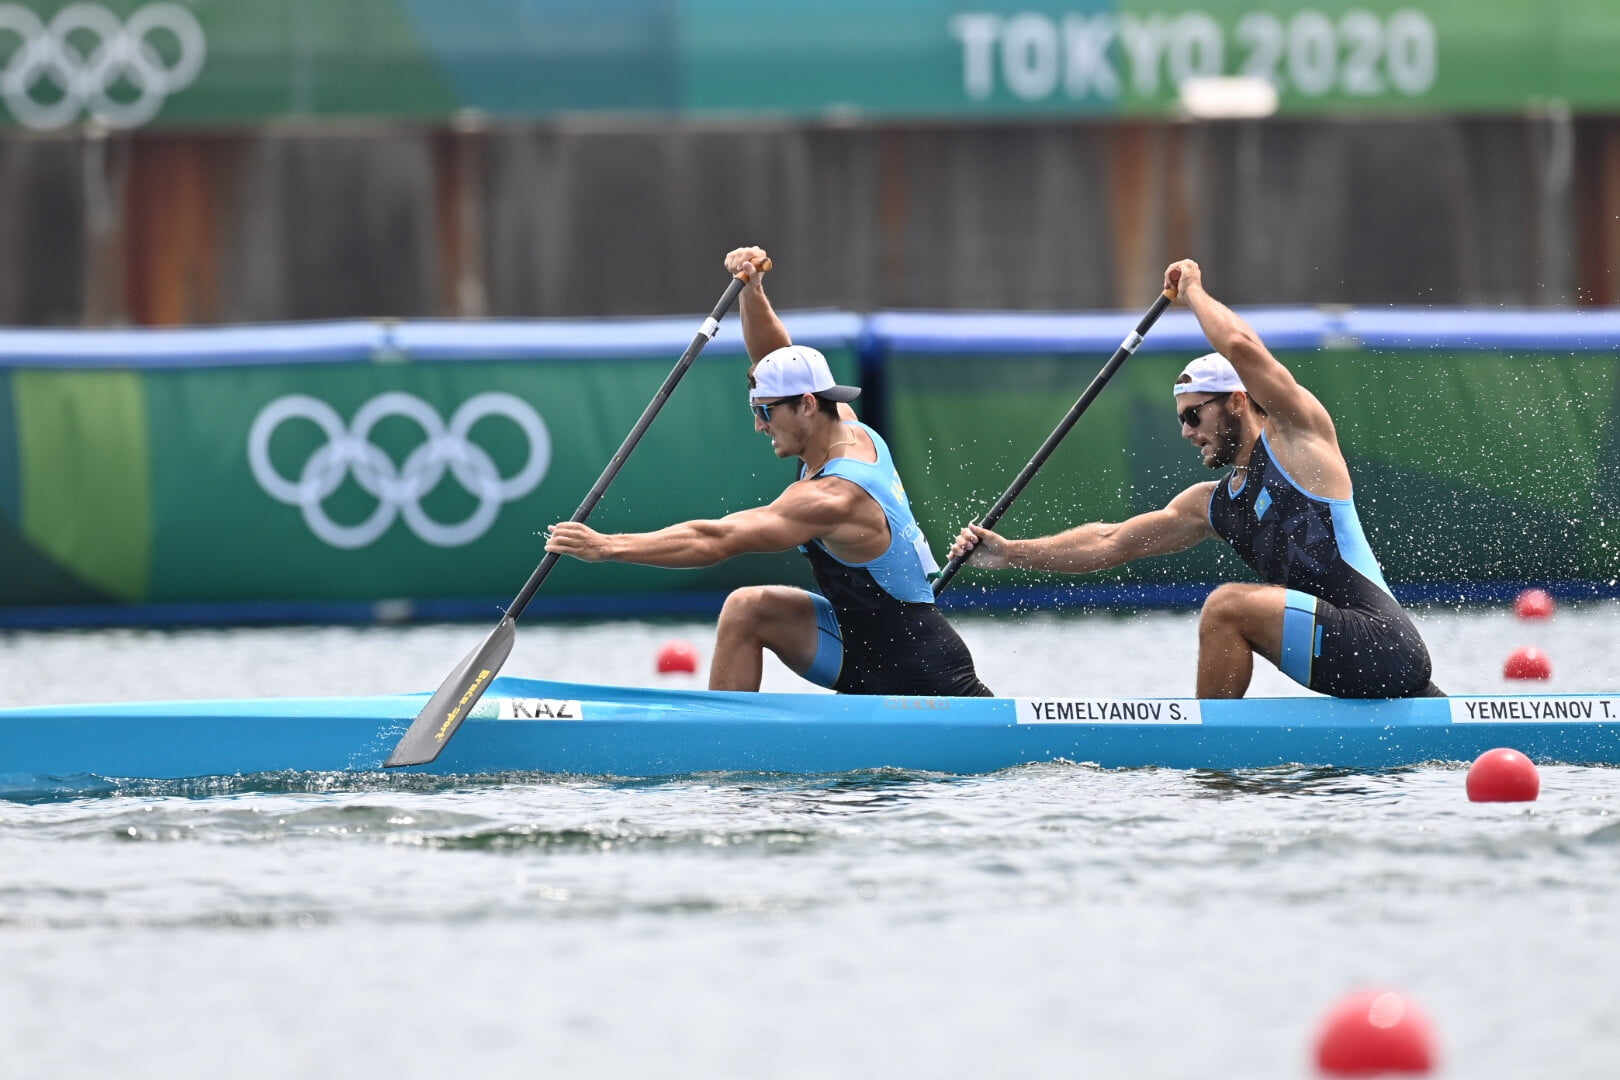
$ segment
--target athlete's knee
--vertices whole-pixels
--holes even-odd
[[[1235,583],[1229,583],[1217,587],[1206,599],[1201,610],[1200,629],[1239,629],[1252,612],[1254,587]]]
[[[736,589],[728,595],[723,605],[719,620],[722,626],[739,629],[756,627],[768,619],[769,598],[765,586],[750,586]]]
[[[770,640],[773,631],[782,627],[784,623],[802,621],[802,617],[812,610],[800,600],[807,596],[800,591],[772,586],[750,586],[737,589],[729,594],[723,605],[719,620],[721,628],[743,632],[761,640]]]

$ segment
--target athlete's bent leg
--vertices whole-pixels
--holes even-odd
[[[1278,665],[1281,654],[1286,590],[1280,586],[1230,583],[1220,586],[1206,599],[1200,617],[1197,692],[1198,698],[1240,698],[1246,693],[1252,677],[1254,652]]]
[[[815,660],[819,636],[813,597],[802,589],[777,586],[757,586],[737,589],[728,596],[720,615],[709,683],[710,689],[758,691],[762,682],[763,650],[769,648],[792,670],[803,676]]]

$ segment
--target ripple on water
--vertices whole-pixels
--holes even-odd
[[[731,774],[645,780],[517,774],[474,778],[391,773],[277,774],[174,782],[0,778],[0,1027],[11,1073],[55,1077],[201,1075],[521,1075],[538,1061],[581,1074],[836,1075],[858,1068],[894,1075],[1298,1076],[1317,1011],[1353,985],[1392,982],[1418,995],[1446,1034],[1447,1069],[1459,1076],[1603,1077],[1613,1073],[1612,972],[1620,962],[1618,770],[1543,768],[1542,798],[1532,805],[1468,804],[1460,767],[1431,765],[1378,774],[1283,768],[1234,773],[1102,769],[1056,761],[973,778],[885,771],[820,777]],[[420,690],[488,629],[461,626],[337,632],[287,630],[0,636],[0,695],[37,705],[40,685],[101,700]],[[990,684],[1029,695],[1190,692],[1196,614],[959,621]],[[507,671],[644,685],[654,648],[672,634],[709,647],[709,624],[525,626]],[[1500,660],[1527,630],[1500,610],[1417,614],[1448,690],[1501,693]],[[1611,648],[1620,605],[1572,606],[1533,632],[1558,665],[1554,691],[1620,687],[1620,654]],[[381,1008],[392,1031],[433,1033],[431,1039],[374,1039]],[[1262,664],[1257,693],[1294,692]],[[789,691],[799,680],[771,667],[766,686]]]

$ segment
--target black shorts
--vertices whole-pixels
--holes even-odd
[[[1340,608],[1327,601],[1295,589],[1286,590],[1281,657],[1278,665],[1284,674],[1314,691],[1343,698],[1393,698],[1444,695],[1431,681],[1431,658],[1413,622],[1391,597],[1385,606]]]
[[[807,678],[839,693],[908,696],[993,696],[977,678],[969,649],[933,604],[904,604],[898,611],[875,613],[876,617],[848,620],[848,625],[842,625],[830,601],[813,592],[820,642]]]

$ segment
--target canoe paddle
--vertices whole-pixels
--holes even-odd
[[[1177,296],[1173,287],[1163,291],[1053,431],[1003,494],[977,524],[981,528],[993,528],[1122,364],[1139,347],[1147,333]],[[936,597],[945,589],[966,560],[962,557],[952,557],[932,582],[933,592]]]
[[[434,761],[489,686],[515,644],[515,623],[561,556],[547,553],[489,636],[450,673],[401,738],[384,764],[385,768],[425,764]],[[737,275],[731,282],[680,358],[570,520],[584,523],[700,351],[718,332],[719,323],[747,282],[746,275]],[[762,273],[772,268],[768,258],[757,270]]]

